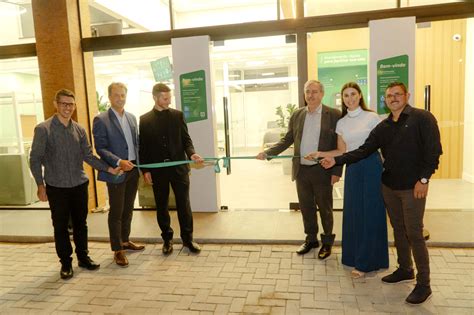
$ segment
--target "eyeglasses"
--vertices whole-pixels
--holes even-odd
[[[62,102],[58,101],[57,103],[59,106],[66,107],[72,107],[70,108],[74,107],[75,103],[71,102],[73,103],[67,102]]]
[[[388,99],[398,98],[405,95],[405,93],[395,93],[393,94],[387,94],[385,98]]]

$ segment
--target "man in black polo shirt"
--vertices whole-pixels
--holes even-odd
[[[140,117],[139,130],[139,147],[140,163],[145,164],[172,161],[181,161],[189,158],[197,163],[202,163],[203,159],[196,153],[182,112],[168,107],[171,102],[171,91],[169,87],[159,82],[153,88],[152,93],[155,103],[153,109]],[[169,186],[171,186],[175,195],[181,238],[184,246],[194,253],[200,252],[201,248],[193,239],[193,219],[189,195],[190,183],[189,176],[190,168],[188,164],[161,168],[142,168],[144,180],[147,184],[152,184],[155,199],[157,214],[157,220],[162,233],[163,243],[162,252],[168,256],[173,250],[173,230],[170,225],[170,216],[168,210]]]
[[[442,153],[440,134],[435,117],[430,112],[412,107],[408,104],[409,94],[405,85],[399,82],[395,82],[388,85],[385,94],[385,102],[392,113],[372,131],[363,145],[357,149],[334,158],[325,158],[321,163],[326,169],[338,164],[352,163],[361,160],[380,148],[384,159],[384,170],[382,176],[382,192],[390,220],[394,230],[394,236],[398,259],[399,267],[395,272],[382,278],[383,283],[398,283],[415,279],[411,254],[413,255],[418,273],[416,277],[417,284],[405,301],[410,304],[421,304],[431,296],[429,258],[428,252],[423,235],[423,218],[430,177],[438,167],[439,158]]]

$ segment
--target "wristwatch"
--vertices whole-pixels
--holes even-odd
[[[421,178],[420,180],[421,184],[428,184],[429,182],[430,181],[426,178]]]

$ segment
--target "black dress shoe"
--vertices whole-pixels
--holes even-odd
[[[318,258],[322,260],[325,259],[331,255],[331,250],[332,246],[330,245],[323,244],[318,254]]]
[[[190,252],[195,253],[199,253],[201,251],[201,247],[196,242],[193,241],[189,242],[183,243],[183,246],[188,248]]]
[[[79,259],[78,266],[90,270],[95,270],[99,268],[100,268],[100,264],[95,263],[88,255],[87,257],[86,257]]]
[[[172,253],[173,251],[173,241],[171,240],[165,240],[163,244],[162,251],[164,255],[168,255]]]
[[[319,243],[318,241],[314,242],[307,242],[307,241],[303,243],[296,252],[297,254],[302,255],[303,255],[309,252],[311,249],[319,247]]]
[[[67,280],[73,277],[73,272],[72,265],[63,265],[61,266],[60,275],[61,279]]]

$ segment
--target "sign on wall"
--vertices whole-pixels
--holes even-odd
[[[385,92],[386,88],[390,83],[395,82],[403,82],[408,88],[409,84],[409,59],[408,55],[402,55],[393,57],[380,60],[377,63],[377,113],[381,115],[389,113],[391,111],[386,107],[385,100]]]
[[[195,72],[185,73],[180,75],[180,83],[181,106],[187,123],[203,120],[207,120],[207,106],[206,89],[205,70],[200,70]]]
[[[169,57],[164,57],[150,62],[152,69],[155,81],[158,82],[164,81],[171,80],[173,75],[172,70],[172,68]]]
[[[362,49],[360,50],[334,51],[332,52],[322,52],[318,53],[318,80],[324,85],[325,91],[325,95],[323,99],[323,103],[329,106],[340,109],[342,105],[342,101],[340,92],[343,85],[348,82],[356,82],[361,88],[364,95],[367,95],[367,86],[368,82],[367,77],[367,64],[368,60],[367,55],[367,50]]]

